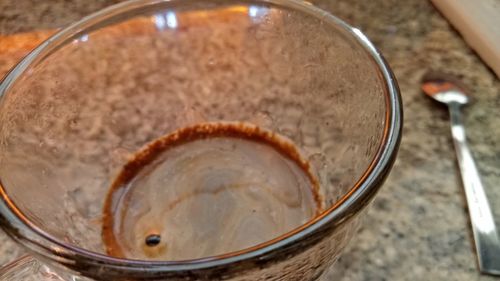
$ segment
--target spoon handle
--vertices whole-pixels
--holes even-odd
[[[467,145],[464,126],[462,121],[460,107],[459,103],[453,103],[449,105],[451,121],[451,127],[452,135],[459,165],[468,206],[469,213],[472,226],[479,266],[481,272],[496,275],[500,275],[500,241],[498,237],[494,220],[478,171],[471,153]]]

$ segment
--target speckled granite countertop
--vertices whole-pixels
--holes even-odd
[[[477,102],[466,109],[466,127],[471,147],[475,156],[495,214],[498,226],[500,222],[500,190],[496,187],[500,180],[500,149],[497,144],[500,137],[500,82],[469,48],[429,2],[421,0],[398,1],[394,0],[357,1],[337,0],[315,0],[317,5],[337,15],[353,25],[361,28],[382,51],[392,67],[399,82],[403,98],[405,114],[404,136],[399,156],[391,175],[377,197],[364,224],[341,259],[330,271],[328,280],[496,280],[491,277],[479,275],[477,271],[466,206],[450,137],[447,111],[426,98],[419,91],[419,79],[428,70],[449,70],[460,77],[472,90]],[[2,0],[0,4],[0,52],[5,52],[5,36],[20,32],[27,32],[51,29],[71,22],[87,14],[118,1],[56,1]],[[20,255],[22,250],[11,242],[0,231],[0,265]],[[24,52],[20,51],[0,61],[0,72],[4,73]],[[15,44],[26,48],[39,38],[27,35],[19,37],[21,41]]]

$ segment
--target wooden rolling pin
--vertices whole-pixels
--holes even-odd
[[[441,12],[461,34],[469,45],[476,51],[486,64],[490,66],[500,79],[500,0],[480,0],[476,1],[470,0],[431,0],[433,3]]]

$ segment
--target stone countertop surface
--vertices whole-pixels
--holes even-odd
[[[329,11],[364,31],[385,56],[394,71],[402,93],[405,114],[403,138],[398,159],[389,178],[373,203],[363,225],[339,261],[327,274],[327,280],[357,281],[368,280],[497,280],[494,278],[478,274],[466,204],[450,136],[448,114],[446,109],[423,96],[418,87],[422,75],[429,70],[443,70],[456,75],[469,87],[476,102],[465,109],[467,133],[470,145],[477,162],[498,226],[500,222],[500,189],[496,187],[500,182],[500,122],[500,82],[494,74],[465,43],[459,35],[428,1],[418,0],[399,1],[395,0],[354,1],[342,0],[315,0],[314,4]],[[114,0],[66,1],[2,0],[0,4],[0,69],[2,75],[37,42],[46,37],[50,33],[45,31],[62,26],[118,1]],[[0,264],[4,264],[22,254],[22,250],[0,232]],[[39,31],[35,34],[13,35],[17,33]],[[12,52],[11,45],[18,46],[20,51]],[[1,54],[9,50],[12,54],[7,56]],[[5,38],[18,38],[15,43]]]

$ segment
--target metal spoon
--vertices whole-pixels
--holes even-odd
[[[466,142],[465,129],[463,124],[460,108],[464,105],[470,102],[471,98],[467,95],[463,86],[455,78],[442,73],[428,73],[423,78],[421,87],[424,93],[435,100],[447,105],[449,109],[451,120],[451,130],[466,196],[473,231],[480,272],[495,275],[500,275],[500,242],[490,207],[473,158]]]

